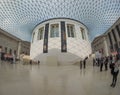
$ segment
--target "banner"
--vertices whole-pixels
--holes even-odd
[[[63,20],[61,23],[61,52],[67,52],[67,47],[66,36],[65,23]]]
[[[45,31],[44,38],[43,49],[43,53],[48,53],[48,35],[49,31],[48,33],[49,29],[49,24],[48,22],[45,26]]]

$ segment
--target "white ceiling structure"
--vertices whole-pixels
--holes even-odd
[[[114,24],[116,20],[120,17],[120,0],[0,0],[0,28],[20,38],[24,40],[29,41],[31,40],[31,36],[33,28],[38,24],[43,21],[49,19],[53,18],[62,17],[69,18],[77,20],[81,22],[87,26],[90,33],[90,38],[92,41],[94,37],[103,33]]]

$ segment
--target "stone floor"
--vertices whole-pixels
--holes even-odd
[[[65,66],[57,66],[59,67],[54,66],[34,65],[23,65],[19,63],[20,64],[11,64],[4,62],[2,63],[0,63],[0,95],[120,95],[120,74],[118,75],[118,79],[117,84],[115,88],[110,87],[111,81],[112,81],[112,77],[110,73],[110,70],[106,71],[100,72],[98,67],[93,67],[92,65],[88,65],[86,69],[79,70],[79,66],[75,65]]]

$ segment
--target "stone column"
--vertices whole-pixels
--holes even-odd
[[[85,31],[85,35],[87,42],[89,40],[88,36],[89,34],[87,30]]]
[[[81,29],[78,25],[78,30],[79,30],[78,34],[80,35],[79,38],[80,36],[80,40],[82,40],[82,34]]]
[[[110,55],[108,53],[108,49],[107,40],[108,39],[104,38],[104,45],[105,49],[104,47],[105,52],[105,56],[106,56]]]
[[[20,59],[21,47],[21,43],[23,42],[19,41],[18,44],[18,49],[17,54],[17,58]]]

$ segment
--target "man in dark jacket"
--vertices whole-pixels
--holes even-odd
[[[86,67],[86,61],[88,58],[87,56],[83,61],[84,70]]]

